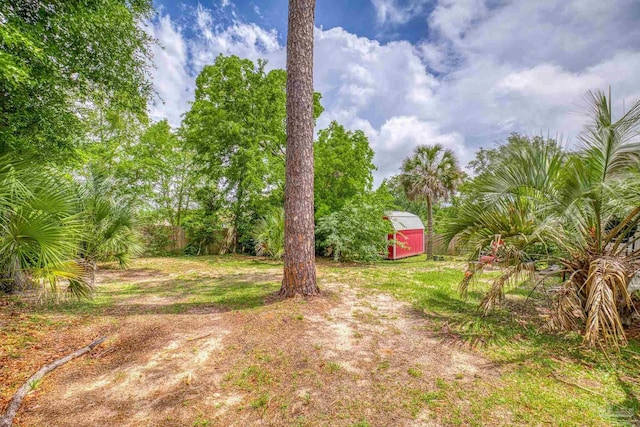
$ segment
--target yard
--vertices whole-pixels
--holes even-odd
[[[460,300],[455,289],[462,276],[462,261],[426,262],[422,256],[395,262],[357,265],[319,261],[318,272],[321,298],[284,300],[276,296],[283,268],[278,262],[246,256],[205,257],[137,259],[128,271],[105,265],[99,274],[96,297],[90,301],[34,306],[11,296],[0,299],[0,403],[3,407],[17,387],[42,365],[106,334],[108,340],[89,355],[70,362],[34,385],[15,421],[20,426],[102,426],[106,425],[227,426],[265,425],[288,426],[591,425],[634,425],[640,412],[640,346],[636,338],[618,354],[605,355],[583,348],[579,335],[557,336],[542,330],[547,302],[542,295],[520,290],[509,293],[506,303],[510,308],[478,321],[476,311],[481,288],[475,290],[467,301]]]

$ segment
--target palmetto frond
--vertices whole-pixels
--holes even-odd
[[[615,346],[619,343],[626,344],[626,338],[621,320],[618,311],[618,306],[621,304],[627,307],[631,306],[631,299],[627,289],[627,270],[622,261],[617,259],[599,258],[590,263],[587,278],[583,285],[586,296],[585,310],[586,314],[585,341],[594,346],[601,340],[608,344]]]
[[[75,294],[89,295],[90,291],[86,286],[82,268],[72,269],[68,266],[74,264],[82,228],[81,218],[77,211],[77,199],[71,184],[47,169],[40,169],[36,175],[26,161],[16,161],[3,156],[0,160],[0,232],[0,282],[5,290],[13,289],[35,283],[56,294],[65,289],[74,281]]]
[[[567,329],[583,328],[587,344],[603,343],[617,345],[626,343],[620,312],[631,308],[627,285],[628,279],[639,271],[640,250],[630,251],[629,244],[640,238],[637,232],[640,220],[640,102],[636,103],[617,120],[612,119],[610,99],[603,92],[588,92],[591,121],[579,139],[583,146],[575,153],[562,153],[556,145],[524,144],[505,154],[496,170],[480,177],[474,182],[474,198],[466,202],[459,210],[460,214],[447,225],[447,238],[457,238],[473,250],[472,258],[489,245],[494,235],[501,235],[507,248],[512,248],[517,256],[498,259],[503,273],[494,283],[482,303],[485,313],[499,302],[508,279],[524,272],[530,274],[536,260],[561,267],[555,270],[557,274],[568,274],[569,278],[558,289],[553,319],[555,326]],[[460,288],[464,293],[472,278],[465,277]]]
[[[139,251],[138,239],[135,230],[135,214],[132,201],[114,197],[112,189],[113,184],[108,176],[96,170],[91,170],[87,181],[81,193],[84,225],[81,256],[94,268],[98,261],[117,261],[122,269],[126,267],[131,256]]]
[[[278,209],[259,221],[255,229],[254,236],[255,249],[258,256],[264,256],[276,259],[281,259],[284,253],[284,209]]]

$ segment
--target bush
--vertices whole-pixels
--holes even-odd
[[[212,247],[218,244],[223,240],[221,232],[223,230],[220,219],[217,214],[204,209],[198,209],[192,211],[187,215],[182,224],[185,230],[187,239],[189,243],[183,252],[186,255],[208,255]]]
[[[92,277],[97,269],[97,263],[103,261],[117,261],[121,268],[126,268],[131,257],[140,253],[141,248],[139,244],[136,229],[137,220],[133,198],[115,196],[117,184],[113,178],[104,171],[96,168],[91,168],[80,192],[80,199],[84,221],[84,228],[82,237],[80,254],[83,259],[92,269]]]
[[[166,226],[159,226],[150,225],[143,227],[142,231],[144,243],[144,254],[150,256],[165,256],[169,254],[169,249],[172,242],[171,237],[171,228]]]
[[[284,210],[281,208],[274,211],[259,221],[255,229],[253,238],[255,245],[255,251],[258,256],[264,256],[276,259],[282,259],[284,251]]]
[[[88,297],[92,291],[83,263],[78,261],[78,246],[83,232],[83,222],[78,213],[78,199],[73,185],[62,176],[49,168],[34,168],[30,161],[16,160],[9,156],[0,156],[0,292],[9,292],[23,289],[34,284],[44,291],[48,291],[57,298],[61,296]]]
[[[333,257],[336,261],[361,261],[368,262],[382,259],[386,254],[388,243],[386,239],[387,235],[393,231],[390,223],[383,219],[387,206],[387,200],[379,193],[369,193],[361,196],[357,196],[349,201],[338,211],[334,212],[319,219],[316,227],[317,245],[324,255]]]

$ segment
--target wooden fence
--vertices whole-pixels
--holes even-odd
[[[146,252],[151,255],[178,254],[182,253],[187,246],[191,244],[194,248],[194,253],[205,255],[210,254],[223,254],[228,252],[232,249],[235,237],[232,229],[221,229],[213,233],[212,242],[200,243],[196,241],[190,242],[187,238],[185,231],[181,226],[159,225],[148,225],[142,228],[142,233]]]

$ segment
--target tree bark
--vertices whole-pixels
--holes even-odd
[[[434,237],[433,222],[432,201],[430,197],[427,197],[427,260],[433,260],[433,235]]]
[[[287,74],[286,101],[287,115],[286,127],[287,135],[285,191],[285,232],[284,255],[284,274],[280,293],[286,297],[315,295],[319,293],[316,281],[314,221],[314,167],[313,144],[314,121],[313,110],[313,53],[315,0],[290,0],[287,45]]]

